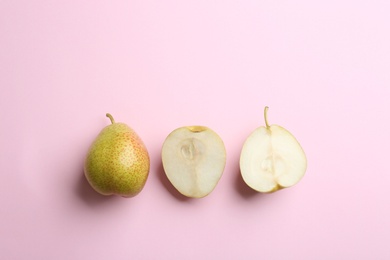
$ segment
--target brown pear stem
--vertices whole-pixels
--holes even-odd
[[[115,122],[115,121],[111,114],[107,113],[106,116],[110,119],[112,124],[116,123]]]
[[[264,118],[266,126],[266,128],[269,128],[270,126],[268,122],[267,113],[269,108],[267,105],[264,110]]]

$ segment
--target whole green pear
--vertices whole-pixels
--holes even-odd
[[[88,151],[84,166],[84,172],[87,179],[91,186],[99,193],[105,195],[117,195],[125,197],[132,197],[138,194],[143,188],[148,177],[150,166],[150,161],[148,152],[143,142],[133,129],[123,123],[116,123],[110,114],[105,115],[110,118],[112,124],[103,129],[92,144]]]

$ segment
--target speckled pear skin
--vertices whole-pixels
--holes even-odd
[[[92,187],[99,193],[105,195],[117,195],[125,197],[132,197],[138,194],[143,188],[148,177],[150,166],[150,159],[146,147],[138,135],[130,127],[123,123],[115,123],[112,118],[112,124],[103,129],[92,144],[89,150],[85,161],[84,170],[85,176]]]

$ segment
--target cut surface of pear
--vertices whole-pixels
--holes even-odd
[[[221,138],[213,131],[209,128],[202,126],[189,126],[179,128],[170,133],[164,142],[162,149],[162,159],[163,167],[168,179],[177,190],[182,194],[188,197],[199,198],[206,196],[214,189],[221,177],[226,163],[226,153],[224,144]]]
[[[111,124],[103,129],[94,141],[88,151],[84,166],[84,173],[91,186],[99,193],[103,195],[118,195],[124,197],[132,197],[138,194],[143,188],[149,175],[150,161],[148,152],[143,142],[133,129],[123,123],[116,123],[110,114],[106,115],[111,119]]]
[[[257,191],[266,193],[276,191],[280,189],[290,187],[299,182],[306,172],[307,164],[307,160],[304,152],[301,146],[294,136],[288,131],[282,127],[277,125],[268,125],[267,116],[268,107],[266,107],[264,113],[266,125],[258,128],[253,131],[246,140],[243,146],[240,157],[240,168],[243,179],[248,186]]]

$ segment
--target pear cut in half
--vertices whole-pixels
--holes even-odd
[[[203,126],[189,126],[179,128],[170,133],[163,144],[162,151],[162,159],[163,167],[168,179],[177,190],[182,194],[188,197],[197,198],[201,198],[211,193],[217,184],[221,177],[226,163],[226,153],[224,144],[221,138],[212,130]]]
[[[267,115],[268,107],[265,107],[264,114],[265,122],[266,126],[262,126],[254,130],[246,140],[241,151],[240,162],[240,166],[241,174],[246,184],[253,189],[259,192],[267,193],[276,191],[280,189],[290,187],[299,182],[305,173],[307,165],[307,160],[304,151],[294,136],[281,126],[268,124]]]

